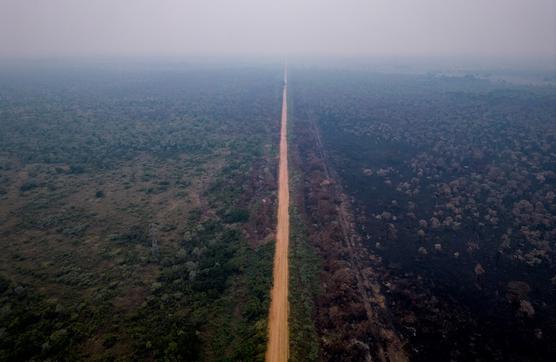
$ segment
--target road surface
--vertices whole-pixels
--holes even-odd
[[[288,263],[289,229],[289,190],[288,167],[287,122],[287,68],[284,69],[284,83],[282,105],[279,162],[278,212],[277,213],[277,226],[273,276],[273,286],[271,292],[271,302],[269,314],[269,336],[266,354],[266,361],[273,362],[287,362],[289,355],[288,320],[288,280],[289,276]]]

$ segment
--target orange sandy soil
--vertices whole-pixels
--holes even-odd
[[[288,319],[288,281],[289,277],[288,264],[289,222],[289,191],[288,166],[287,121],[287,74],[285,71],[284,82],[281,122],[279,176],[278,213],[275,255],[274,259],[273,282],[273,286],[271,292],[271,304],[269,314],[269,336],[266,354],[266,361],[287,361],[289,356]]]

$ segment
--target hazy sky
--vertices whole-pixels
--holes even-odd
[[[0,0],[0,57],[78,55],[150,55],[215,54],[242,55],[318,54],[345,55],[447,55],[531,57],[556,58],[556,0],[260,0]]]

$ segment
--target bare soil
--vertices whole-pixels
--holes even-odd
[[[276,247],[275,251],[273,277],[273,286],[271,292],[271,303],[269,315],[269,336],[266,355],[266,361],[287,361],[289,356],[288,319],[288,281],[289,277],[288,262],[289,227],[289,191],[288,168],[287,120],[287,84],[285,75],[284,82],[281,123],[279,177],[278,210],[277,219]]]

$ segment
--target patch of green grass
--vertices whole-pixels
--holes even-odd
[[[290,361],[318,361],[319,343],[314,320],[314,301],[319,292],[319,270],[321,270],[321,260],[309,243],[304,225],[295,206],[291,206],[290,211],[291,234],[290,239],[290,289],[289,293],[290,307],[289,323],[290,327]]]

